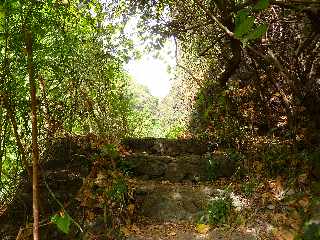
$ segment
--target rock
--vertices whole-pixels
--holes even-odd
[[[179,182],[183,180],[187,180],[194,181],[195,179],[202,180],[207,180],[207,160],[198,155],[190,155],[178,156],[174,158],[169,156],[160,156],[140,154],[136,154],[131,156],[126,157],[124,161],[131,167],[131,171],[134,176],[143,176],[144,179],[156,179],[169,180],[173,182]]]
[[[174,161],[169,164],[168,165],[164,178],[174,182],[178,182],[184,180],[196,181],[203,180],[207,180],[207,160],[202,157],[198,155],[185,155],[181,156],[177,156]]]
[[[151,179],[158,178],[162,177],[165,173],[167,169],[167,162],[171,161],[173,160],[168,157],[157,156],[141,155],[133,155],[131,156],[126,158],[126,161],[130,163],[129,164],[132,169],[132,170],[136,176],[144,176],[145,179]]]
[[[236,163],[228,158],[226,154],[223,152],[214,152],[216,153],[208,154],[205,156],[208,166],[208,174],[210,178],[215,179],[221,177],[230,177],[235,173],[236,167]]]
[[[185,221],[194,222],[198,220],[207,202],[211,199],[211,195],[207,195],[209,191],[211,194],[214,190],[208,191],[209,186],[200,186],[165,183],[163,184],[155,183],[147,187],[142,184],[137,186],[137,197],[140,203],[139,214],[145,217],[151,218],[161,222],[172,221]]]
[[[131,171],[134,176],[142,177],[145,179],[155,179],[168,180],[173,182],[190,181],[195,182],[222,177],[229,177],[233,175],[235,171],[235,163],[229,160],[223,153],[211,155],[210,157],[191,154],[176,156],[177,157],[140,154],[135,154],[125,157],[123,161],[124,162],[131,167]]]
[[[200,155],[204,154],[208,151],[208,147],[205,142],[194,139],[183,139],[179,140],[159,138],[138,138],[140,139],[132,138],[127,138],[122,141],[122,144],[129,149],[137,153],[148,152],[146,153],[161,155],[177,156],[178,155],[188,153]]]

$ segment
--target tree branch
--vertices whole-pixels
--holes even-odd
[[[213,15],[209,12],[199,0],[194,0],[197,5],[206,13],[206,15],[218,25],[220,29],[224,31],[229,37],[234,38],[234,33],[231,31],[225,26]]]

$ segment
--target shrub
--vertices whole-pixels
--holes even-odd
[[[228,197],[226,198],[222,198],[213,200],[210,202],[209,203],[207,208],[208,216],[208,220],[210,224],[222,224],[226,222],[231,211],[232,206],[232,202],[230,198]]]

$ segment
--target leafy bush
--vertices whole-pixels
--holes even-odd
[[[59,214],[55,214],[55,215],[51,217],[51,222],[55,224],[56,224],[57,228],[64,233],[67,234],[69,233],[71,222],[72,224],[72,219],[67,213],[63,213],[63,212]]]
[[[208,180],[215,180],[217,178],[218,174],[218,165],[219,165],[217,161],[217,160],[214,159],[211,154],[207,154],[206,156],[207,160],[207,166]]]
[[[231,211],[232,206],[232,202],[230,198],[226,197],[228,198],[223,198],[212,200],[208,205],[207,209],[208,215],[208,219],[210,224],[222,224],[226,222]]]
[[[125,159],[121,158],[118,162],[117,160],[117,168],[123,173],[128,176],[131,176],[133,173],[133,164]]]

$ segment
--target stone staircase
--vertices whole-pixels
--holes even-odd
[[[128,235],[127,239],[133,240],[148,239],[152,240],[171,239],[255,239],[251,236],[238,232],[231,232],[227,237],[216,228],[204,234],[197,233],[195,225],[204,214],[204,210],[209,200],[221,194],[221,190],[215,188],[213,184],[207,181],[210,176],[210,159],[215,161],[215,177],[229,177],[235,172],[235,165],[222,153],[217,152],[214,154],[207,151],[211,147],[202,142],[194,140],[174,140],[148,138],[144,139],[126,139],[122,144],[132,153],[122,161],[130,170],[136,180],[136,198],[138,202],[138,221],[134,224],[135,228],[133,232]]]

